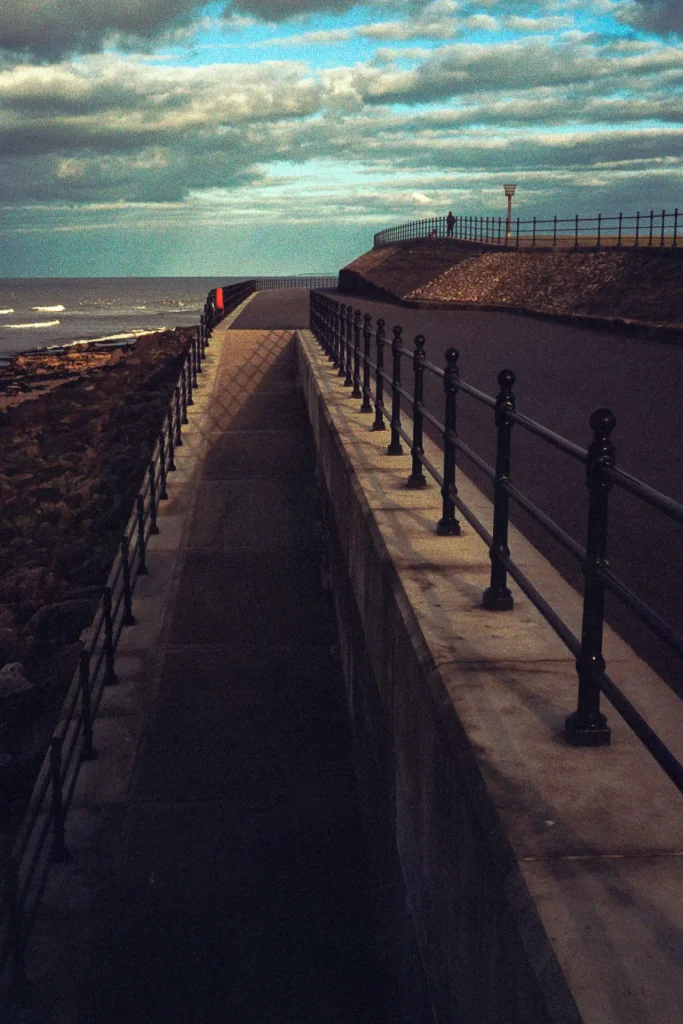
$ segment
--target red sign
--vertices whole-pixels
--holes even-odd
[[[224,308],[223,295],[223,288],[216,288],[216,297],[215,304],[217,309],[221,310]]]

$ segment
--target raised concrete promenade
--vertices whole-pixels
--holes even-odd
[[[681,795],[605,699],[602,704],[612,729],[612,747],[572,748],[563,739],[564,717],[577,706],[575,659],[515,585],[513,612],[486,612],[480,600],[491,574],[487,548],[460,514],[462,536],[438,537],[434,528],[442,513],[441,493],[432,480],[425,490],[406,489],[412,457],[386,455],[389,431],[377,432],[309,331],[299,335],[304,391],[316,441],[317,455],[337,532],[334,592],[356,749],[364,752],[365,769],[360,793],[374,795],[378,833],[390,821],[439,1024],[456,1020],[477,1024],[679,1024],[683,1003],[683,820]],[[610,629],[605,630],[605,654],[616,682],[679,759],[683,758],[683,706],[662,680]],[[577,636],[581,628],[581,598],[514,528],[509,539],[517,563]],[[459,495],[489,530],[492,520],[491,502],[459,473]],[[437,468],[443,456],[428,438],[424,452]]]
[[[107,690],[94,731],[99,760],[84,765],[67,827],[70,863],[54,866],[28,955],[29,987],[26,1003],[11,1016],[24,1024],[233,1024],[375,1024],[398,1020],[385,968],[352,768],[340,668],[332,653],[336,635],[330,603],[322,585],[312,436],[297,378],[296,353],[291,330],[230,330],[237,312],[214,331],[182,446],[176,453],[177,472],[169,474],[169,500],[160,505],[160,533],[149,544],[149,576],[138,581],[133,603],[137,624],[124,630],[117,656],[118,685]]]

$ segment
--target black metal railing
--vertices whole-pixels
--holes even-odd
[[[442,514],[435,528],[438,534],[454,536],[461,532],[458,511],[489,548],[491,579],[481,598],[484,609],[509,612],[514,603],[507,576],[513,579],[576,658],[578,677],[577,709],[565,721],[565,739],[575,746],[596,746],[610,743],[610,729],[599,705],[602,692],[682,793],[683,767],[606,672],[603,645],[605,591],[613,593],[678,654],[683,654],[683,637],[608,569],[607,552],[609,490],[614,486],[624,489],[672,521],[683,525],[683,506],[615,466],[615,449],[611,436],[616,420],[609,409],[600,408],[590,416],[591,441],[585,449],[515,410],[514,373],[505,368],[497,376],[499,391],[494,398],[460,379],[457,349],[447,349],[443,370],[426,359],[424,335],[415,336],[413,352],[404,351],[401,326],[394,327],[391,344],[392,374],[384,372],[384,351],[389,344],[382,317],[373,331],[372,316],[321,293],[310,292],[310,328],[344,383],[354,388],[349,397],[362,397],[361,413],[375,412],[373,430],[391,429],[387,455],[402,455],[404,441],[413,459],[407,486],[425,487],[425,469],[441,488]],[[586,543],[584,547],[511,483],[511,430],[515,424],[586,467],[588,491]],[[579,639],[514,561],[508,543],[509,504],[512,499],[582,564],[584,577],[582,627]],[[496,430],[496,466],[492,466],[460,438],[457,431],[458,397],[461,392],[490,409]],[[456,482],[457,452],[476,466],[493,485],[493,518],[491,533],[460,497]],[[442,380],[445,394],[444,420],[440,421],[423,403],[423,382],[426,371]],[[443,468],[438,469],[423,452],[423,428],[426,420],[443,438]],[[401,368],[405,358],[413,365],[412,393],[402,385]],[[412,433],[405,430],[401,418],[401,399],[412,411]],[[392,395],[390,408],[383,397],[387,387]]]
[[[327,289],[336,288],[338,280],[336,275],[306,275],[300,276],[261,277],[254,280],[254,285],[256,291],[287,289]]]
[[[51,865],[68,860],[67,819],[82,762],[97,758],[94,724],[105,689],[116,684],[115,653],[122,629],[135,623],[132,598],[137,578],[148,573],[146,552],[149,536],[159,533],[157,518],[158,504],[167,499],[167,476],[175,470],[175,451],[183,444],[182,427],[188,422],[187,409],[192,405],[213,326],[254,291],[253,282],[241,282],[223,289],[223,310],[216,309],[216,290],[209,293],[196,331],[183,357],[180,373],[139,492],[80,657],[79,666],[70,685],[61,714],[0,883],[0,991],[25,985],[24,951],[36,917]]]
[[[393,226],[374,235],[374,247],[405,241],[426,238],[446,238],[486,245],[509,248],[535,247],[539,248],[678,247],[679,225],[679,211],[676,207],[673,212],[663,209],[629,215],[621,213],[612,216],[572,217],[543,219],[535,217],[522,220],[518,217],[507,223],[507,217],[458,215],[449,223],[448,217],[433,217]]]

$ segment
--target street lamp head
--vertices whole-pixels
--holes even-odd
[[[506,184],[502,187],[504,187],[505,195],[510,197],[514,195],[516,188],[516,184]]]

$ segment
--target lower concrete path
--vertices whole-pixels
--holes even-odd
[[[222,325],[215,331],[184,446],[177,453],[178,472],[169,476],[170,502],[162,504],[161,533],[149,547],[150,577],[139,582],[134,609],[139,623],[125,631],[119,661],[120,685],[109,689],[95,730],[100,759],[85,766],[68,828],[71,863],[54,869],[28,963],[31,982],[27,1004],[16,1019],[44,1024],[214,1024],[377,1024],[399,1020],[381,954],[370,867],[367,859],[352,769],[340,670],[331,650],[335,642],[334,620],[321,579],[312,437],[297,379],[296,354],[291,332],[279,330],[237,331]]]
[[[247,305],[237,318],[234,325],[236,329],[272,328],[279,329],[300,329],[309,327],[309,289],[288,289],[258,292],[253,302]]]

